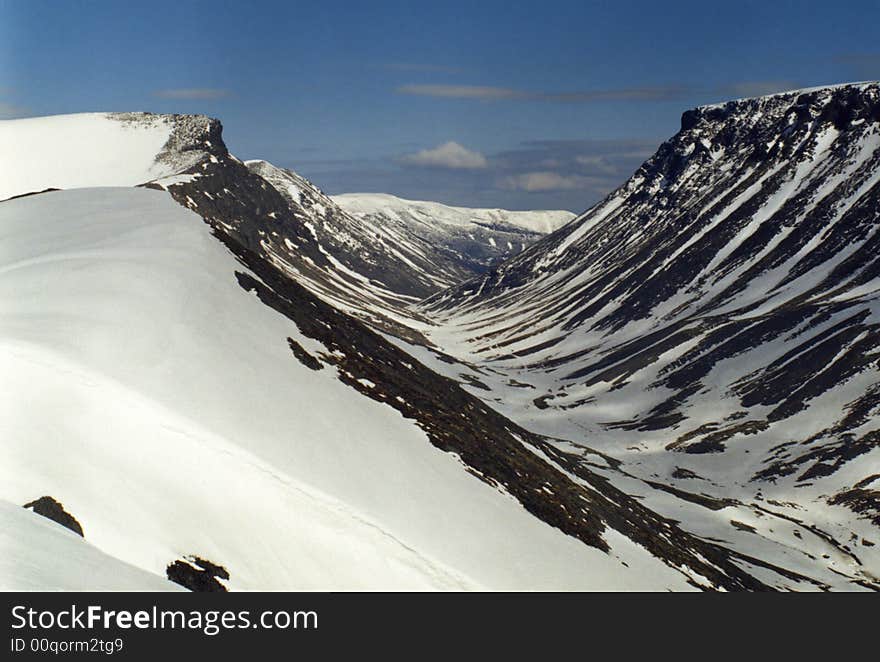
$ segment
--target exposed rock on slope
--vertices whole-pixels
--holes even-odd
[[[61,503],[49,496],[44,496],[23,505],[24,508],[33,510],[35,513],[53,521],[69,529],[82,537],[84,536],[83,530],[80,524],[71,514],[66,511]]]
[[[177,560],[167,566],[166,575],[170,581],[185,587],[194,592],[228,592],[220,580],[228,580],[230,576],[225,568],[214,563],[196,556],[192,556]]]

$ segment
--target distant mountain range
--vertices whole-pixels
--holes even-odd
[[[352,216],[381,231],[396,248],[404,253],[406,260],[418,261],[425,256],[433,256],[428,271],[439,284],[448,287],[485,272],[500,261],[516,255],[542,236],[560,228],[576,216],[568,211],[515,211],[453,207],[434,202],[405,200],[388,194],[346,194],[332,197],[334,201]]]

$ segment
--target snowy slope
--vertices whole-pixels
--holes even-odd
[[[341,382],[331,362],[316,372],[292,355],[288,337],[314,356],[328,350],[240,285],[241,264],[211,233],[208,225],[160,191],[119,188],[55,192],[0,203],[0,371],[5,377],[0,383],[0,499],[20,504],[43,494],[53,494],[82,523],[88,544],[125,563],[160,577],[169,562],[191,553],[225,566],[233,589],[687,588],[687,577],[611,530],[605,533],[611,553],[587,545],[530,515],[516,499],[464,470],[456,456],[433,447],[414,421]],[[23,563],[33,539],[5,538],[7,545],[22,545],[3,569],[14,576],[29,577]],[[52,562],[73,572],[80,562],[62,556]]]
[[[624,185],[582,216],[488,274],[430,298],[422,310],[443,322],[430,338],[450,353],[479,367],[486,390],[473,390],[524,427],[571,441],[569,449],[585,445],[615,456],[629,474],[660,485],[655,493],[618,475],[612,479],[627,492],[645,494],[645,502],[701,536],[722,540],[742,552],[786,565],[795,554],[814,567],[807,573],[825,583],[834,572],[877,586],[880,575],[880,491],[880,431],[876,422],[880,407],[880,250],[880,84],[866,83],[794,92],[703,107],[683,113],[681,131],[663,145]]]
[[[20,506],[0,500],[0,591],[45,591],[58,590],[81,591],[183,591],[182,587],[160,576],[136,568],[100,551],[77,535],[57,524],[24,509]]]

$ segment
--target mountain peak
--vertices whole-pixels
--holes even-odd
[[[0,200],[49,188],[78,188],[102,186],[133,186],[182,173],[207,157],[225,157],[228,153],[222,138],[222,126],[219,120],[202,115],[158,114],[143,112],[94,112],[0,121],[0,151],[9,156],[0,167]]]
[[[875,120],[880,106],[880,81],[864,81],[824,86],[796,89],[760,96],[740,98],[718,103],[702,105],[684,112],[681,119],[681,130],[687,130],[697,125],[701,119],[717,119],[726,118],[744,112],[765,112],[774,108],[798,107],[804,109],[812,108],[816,109],[829,105],[836,105],[848,108],[862,108],[867,110],[867,117],[873,111]]]

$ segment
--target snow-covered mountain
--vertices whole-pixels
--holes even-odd
[[[0,536],[0,587],[175,587],[161,578],[168,575],[190,587],[246,589],[441,589],[488,588],[569,589],[810,588],[810,578],[691,534],[616,487],[601,471],[617,465],[613,457],[581,447],[566,448],[505,418],[446,375],[479,370],[413,341],[425,318],[348,268],[307,225],[313,204],[282,196],[280,180],[271,181],[226,152],[217,121],[198,116],[81,115],[30,121],[30,135],[16,133],[17,123],[0,124],[0,133],[12,151],[0,151],[4,173],[29,162],[0,205],[0,484],[1,517],[15,535]],[[383,316],[403,331],[396,338],[373,330]],[[91,144],[104,154],[83,159],[75,146]],[[112,165],[121,161],[131,166],[125,177]],[[849,578],[831,578],[828,585],[848,586]]]
[[[880,244],[880,84],[866,83],[799,91],[696,108],[683,114],[681,129],[621,187],[577,219],[480,278],[435,295],[420,306],[424,315],[440,321],[430,338],[448,352],[479,368],[484,389],[472,390],[529,430],[557,437],[561,448],[591,447],[611,456],[621,465],[604,473],[617,485],[701,537],[719,541],[746,554],[803,572],[822,586],[835,573],[876,589],[880,580]],[[630,482],[633,476],[652,484],[653,492]]]
[[[405,256],[407,261],[418,261],[425,253],[434,259],[429,268],[438,280],[448,287],[485,272],[489,268],[504,259],[514,256],[543,236],[561,227],[576,216],[569,211],[510,211],[499,209],[488,209],[453,207],[434,202],[405,200],[388,194],[353,193],[333,196],[333,200],[353,217],[361,219],[387,237]]]
[[[176,115],[156,115],[144,113],[84,113],[78,114],[2,121],[0,127],[0,200],[45,190],[94,186],[133,186],[175,175],[196,165],[223,144],[212,145],[211,139],[219,140],[219,123],[212,123],[207,119]]]

